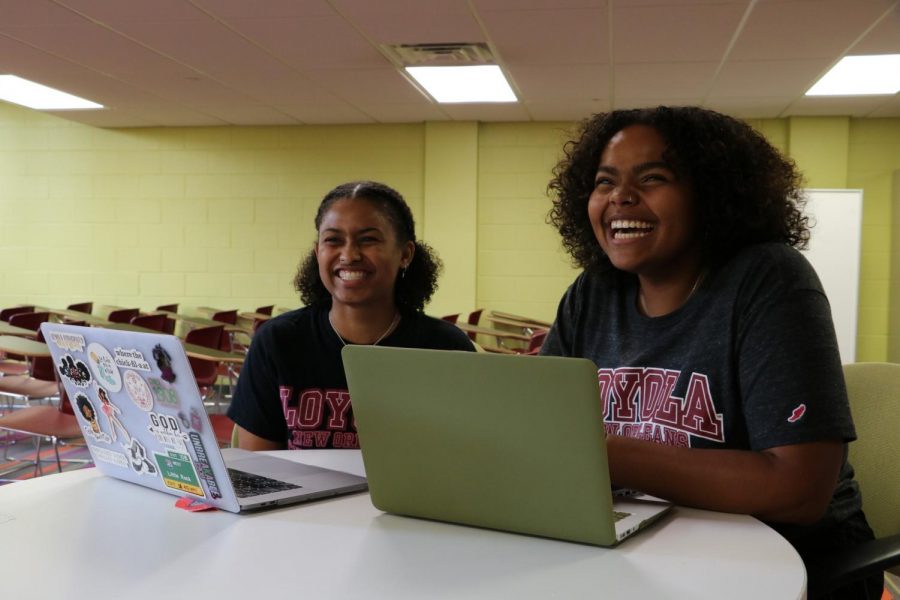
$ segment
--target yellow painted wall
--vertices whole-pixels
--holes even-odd
[[[312,220],[320,198],[336,184],[352,179],[369,178],[384,181],[404,193],[416,216],[419,235],[436,246],[448,269],[429,312],[437,315],[483,307],[552,319],[560,296],[576,274],[546,218],[550,205],[545,189],[571,123],[439,123],[399,125],[101,130],[0,103],[0,243],[6,262],[0,274],[0,307],[25,302],[59,306],[89,298],[97,303],[148,308],[175,301],[187,308],[206,305],[247,310],[263,304],[299,305],[290,283],[297,265],[314,240]],[[847,187],[864,189],[864,207],[858,360],[885,360],[888,353],[891,288],[891,226],[895,171],[900,170],[900,119],[796,118],[750,122],[797,162],[812,187]]]

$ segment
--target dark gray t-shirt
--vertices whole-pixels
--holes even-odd
[[[605,273],[585,272],[578,277],[562,299],[555,322],[540,353],[590,358],[597,366],[607,432],[685,447],[759,450],[784,445],[824,440],[853,441],[855,437],[829,305],[816,273],[800,253],[784,244],[762,244],[748,247],[722,267],[709,273],[682,308],[662,317],[649,318],[637,311],[637,276],[612,269]],[[845,459],[835,497],[822,524],[828,530],[860,511],[859,492]],[[793,541],[803,537],[814,528],[775,526]]]

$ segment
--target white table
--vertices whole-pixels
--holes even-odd
[[[679,508],[649,529],[610,549],[388,515],[374,509],[365,493],[246,515],[217,512],[190,513],[174,507],[174,497],[105,477],[90,468],[0,487],[0,589],[6,598],[127,598],[131,599],[278,598],[614,598],[637,597],[706,599],[796,599],[805,597],[805,569],[794,549],[770,528],[750,517]],[[275,453],[296,460],[363,474],[359,451],[319,450]]]

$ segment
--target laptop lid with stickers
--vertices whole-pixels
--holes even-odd
[[[671,504],[648,496],[613,497],[608,470],[603,415],[595,365],[590,360],[575,358],[520,356],[467,352],[347,345],[342,353],[373,505],[388,512],[604,546],[614,544],[655,520],[669,509]]]
[[[96,466],[104,474],[174,495],[193,499],[232,512],[294,502],[365,489],[365,479],[347,474],[238,450],[230,450],[229,463],[235,459],[243,487],[236,491],[231,478],[235,473],[220,451],[187,357],[179,337],[168,335],[45,323],[41,329]],[[269,483],[259,480],[260,470]],[[322,472],[336,475],[326,478]]]

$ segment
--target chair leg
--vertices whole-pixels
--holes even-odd
[[[63,473],[59,452],[59,438],[55,436],[51,436],[51,439],[54,451],[56,463],[57,463],[58,473]]]
[[[43,471],[40,456],[41,449],[43,438],[43,436],[35,436],[36,440],[35,444],[36,448],[35,463],[34,477],[43,476]]]

